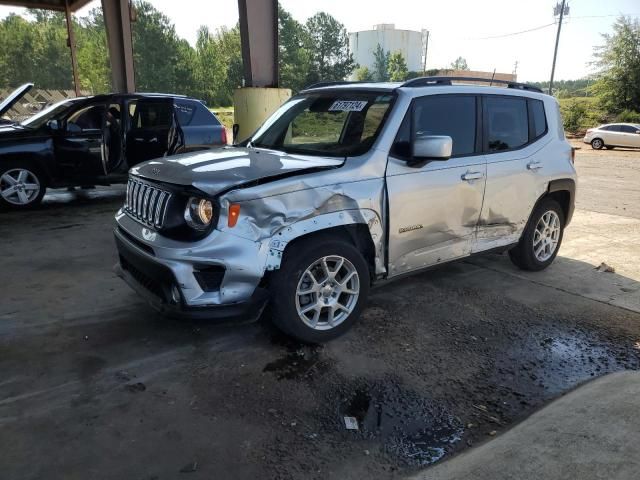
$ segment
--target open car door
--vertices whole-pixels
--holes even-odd
[[[2,118],[25,94],[33,88],[34,84],[32,83],[27,83],[22,85],[15,90],[3,100],[0,104],[0,123],[2,123]]]
[[[125,148],[127,165],[130,167],[147,160],[162,157],[170,149],[174,133],[172,129],[174,123],[173,98],[153,97],[133,100],[128,103],[129,125],[125,138]]]

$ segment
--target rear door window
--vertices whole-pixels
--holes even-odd
[[[515,97],[485,96],[484,101],[484,109],[485,129],[487,138],[487,142],[486,146],[489,152],[493,152],[516,149],[526,145],[529,141],[529,126],[526,98]]]
[[[172,102],[164,100],[152,101],[148,100],[132,101],[129,106],[130,115],[131,115],[132,128],[139,129],[165,129],[170,127],[172,123]]]

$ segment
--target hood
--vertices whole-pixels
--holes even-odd
[[[26,83],[15,90],[3,100],[0,104],[0,118],[9,111],[15,103],[21,99],[25,94],[33,88],[33,83]]]
[[[193,153],[177,155],[161,159],[147,161],[130,169],[131,173],[151,180],[181,185],[190,185],[206,193],[213,195],[250,183],[276,180],[274,179],[321,169],[337,168],[344,164],[344,158],[329,158],[291,154],[269,150],[250,148],[226,147]]]

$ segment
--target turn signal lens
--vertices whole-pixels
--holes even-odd
[[[228,227],[232,228],[236,226],[240,213],[240,205],[238,204],[230,204],[229,208],[228,217]]]

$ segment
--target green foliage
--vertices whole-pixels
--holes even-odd
[[[231,105],[234,88],[242,86],[243,70],[239,26],[211,31],[205,27],[199,28],[195,47],[177,36],[174,24],[147,0],[133,0],[137,20],[132,25],[136,89],[140,91],[169,92],[191,95],[204,100],[211,106]],[[31,9],[26,18],[12,14],[0,21],[0,88],[12,87],[32,81],[39,89],[73,89],[73,81],[64,14]],[[303,25],[292,18],[290,14],[279,7],[279,39],[280,85],[297,91],[313,81],[324,80],[341,80],[350,75],[355,66],[352,56],[349,52],[346,31],[342,24],[326,13],[316,14]],[[111,77],[104,21],[101,8],[95,8],[85,16],[74,20],[74,24],[81,88],[95,94],[111,91]]]
[[[583,132],[587,129],[612,120],[612,118],[601,107],[597,99],[593,97],[560,99],[559,102],[565,130],[574,134]]]
[[[640,112],[628,110],[624,110],[617,115],[616,114],[615,121],[618,122],[629,123],[633,123],[640,124]]]
[[[596,59],[594,63],[599,69],[592,91],[599,97],[605,109],[612,113],[618,113],[624,110],[640,111],[640,20],[622,16],[615,21],[612,35],[607,34],[603,35],[604,45],[595,48],[594,55]]]
[[[307,83],[313,83],[319,81],[343,80],[352,72],[355,66],[352,54],[348,51],[348,39],[347,32],[343,24],[330,15],[324,12],[319,12],[306,21],[306,43],[305,47],[311,56],[310,68],[307,77]]]
[[[409,71],[406,76],[405,80],[409,80],[414,78],[418,78],[424,76],[423,73],[424,72],[413,71]]]
[[[389,57],[388,66],[388,74],[390,81],[403,81],[406,79],[408,72],[407,64],[403,56],[400,52],[396,52]]]
[[[554,80],[554,95],[558,98],[587,97],[593,96],[590,87],[593,83],[593,80],[585,78],[584,79],[570,80]],[[542,82],[527,82],[531,85],[539,88],[545,92],[547,92],[549,87],[549,81]]]
[[[374,52],[374,64],[373,77],[375,81],[383,82],[384,81],[389,81],[388,65],[391,55],[389,51],[385,51],[379,43]]]
[[[370,70],[366,67],[359,67],[354,71],[355,79],[358,81],[368,81],[366,82],[374,81],[373,75]]]
[[[310,42],[304,25],[292,18],[290,14],[279,5],[278,7],[279,45],[279,79],[281,87],[291,88],[294,92],[303,89],[306,85],[309,70],[310,72],[312,56],[308,46]]]
[[[463,57],[459,56],[455,61],[451,63],[451,68],[455,70],[469,70],[469,68],[466,61]]]

